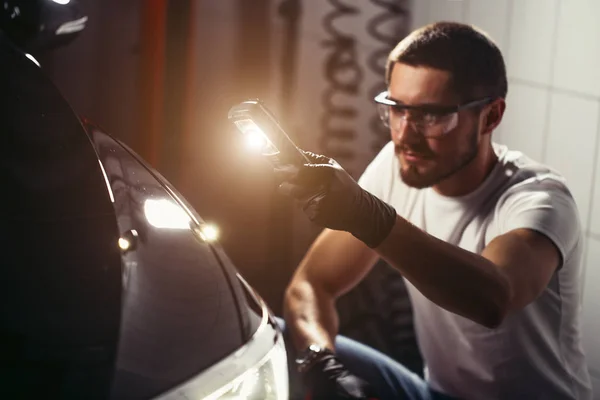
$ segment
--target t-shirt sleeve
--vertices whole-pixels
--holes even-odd
[[[560,252],[563,264],[577,244],[581,233],[581,227],[579,213],[574,199],[562,181],[551,179],[547,179],[527,184],[507,197],[500,207],[498,215],[501,235],[515,229],[526,228],[540,232],[552,240]]]
[[[386,201],[385,197],[386,189],[389,185],[393,168],[394,147],[393,142],[388,142],[367,167],[357,182],[361,187],[382,200]]]

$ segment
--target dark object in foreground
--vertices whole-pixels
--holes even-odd
[[[310,398],[313,400],[320,400],[357,399],[365,400],[376,399],[377,396],[372,386],[360,378],[350,373],[331,351],[323,348],[310,367],[305,373],[305,379],[308,387],[311,388]]]
[[[4,0],[0,9],[0,28],[9,39],[26,52],[35,54],[41,51],[51,50],[66,45],[75,39],[85,28],[88,18],[83,9],[79,0]]]
[[[214,395],[235,396],[238,390],[250,391],[251,399],[275,399],[287,390],[286,356],[281,335],[263,301],[239,274],[221,247],[201,235],[205,222],[159,173],[147,165],[131,149],[87,122],[83,124],[41,69],[0,32],[0,175],[2,183],[0,241],[3,259],[0,301],[0,398],[105,399],[145,399],[157,397],[171,400]]]

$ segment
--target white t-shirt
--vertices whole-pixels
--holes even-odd
[[[582,235],[577,208],[563,178],[551,169],[501,145],[493,144],[500,160],[485,181],[473,192],[461,197],[444,197],[431,188],[415,189],[404,184],[399,175],[399,163],[390,141],[367,168],[359,181],[362,187],[394,207],[399,215],[435,237],[478,254],[494,238],[515,228],[529,228],[541,232],[552,240],[560,251],[563,262],[541,295],[523,309],[508,316],[497,329],[488,329],[468,319],[442,309],[422,295],[410,282],[406,281],[414,311],[415,330],[426,367],[426,378],[433,389],[462,398],[487,400],[502,399],[592,399],[591,386],[580,338],[582,251]]]

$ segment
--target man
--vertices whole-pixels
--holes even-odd
[[[582,237],[577,208],[563,178],[552,170],[492,141],[492,133],[503,118],[507,88],[505,66],[500,50],[484,33],[470,26],[456,23],[438,23],[418,29],[399,43],[389,56],[386,77],[389,90],[376,98],[383,120],[390,128],[391,140],[368,167],[357,184],[334,160],[308,153],[313,162],[295,171],[282,172],[281,191],[302,201],[310,219],[327,228],[310,247],[287,289],[284,310],[287,329],[298,355],[298,366],[317,398],[426,398],[497,399],[591,399],[591,388],[580,339],[580,308]],[[413,303],[416,332],[427,370],[424,381],[381,353],[337,335],[336,299],[354,287],[381,256],[405,278]]]

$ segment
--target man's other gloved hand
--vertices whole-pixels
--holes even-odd
[[[364,400],[373,399],[377,399],[377,395],[371,385],[357,376],[351,374],[337,358],[330,352],[325,352],[310,368],[304,375],[305,380],[307,385],[310,389],[310,400],[319,400],[358,399]]]
[[[372,248],[377,247],[388,235],[395,223],[396,217],[396,212],[394,208],[363,189],[358,184],[336,161],[327,157],[304,151],[311,162],[297,169],[275,171],[283,181],[279,187],[280,192],[295,198],[303,203],[303,208],[310,220],[324,227],[336,230],[341,230],[349,232]]]

